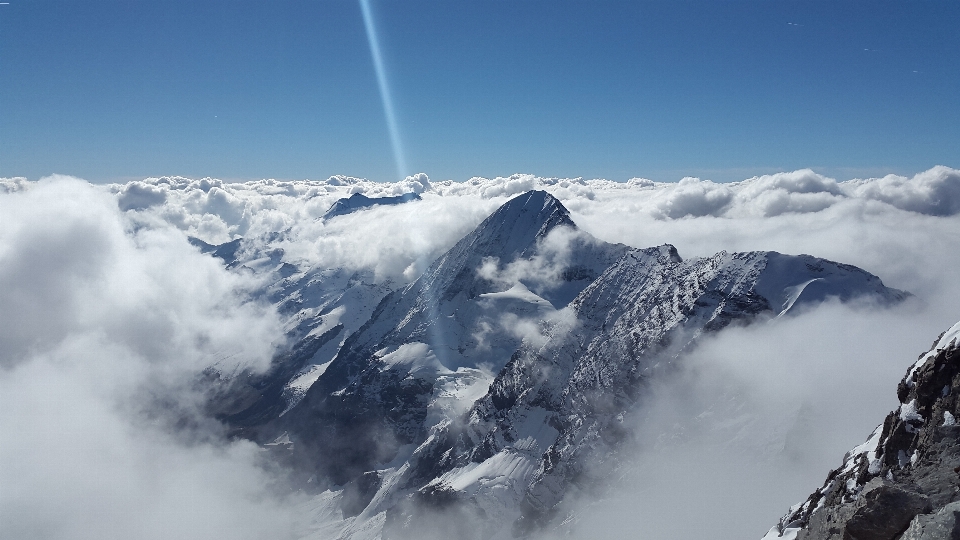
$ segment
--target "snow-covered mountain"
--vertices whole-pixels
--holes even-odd
[[[807,303],[819,302],[831,294],[843,300],[866,295],[889,303],[903,299],[903,293],[884,287],[878,278],[855,268],[806,256],[791,257],[775,253],[718,254],[709,258],[682,260],[671,245],[631,251],[582,292],[569,306],[569,316],[548,324],[543,343],[525,343],[466,416],[466,424],[451,423],[443,427],[410,459],[415,465],[409,475],[412,487],[426,481],[416,496],[440,493],[442,498],[454,497],[512,524],[514,533],[524,534],[550,521],[570,482],[584,477],[587,461],[613,453],[625,433],[622,421],[642,401],[645,382],[668,373],[674,360],[691,348],[702,333],[719,330],[733,322],[746,323],[763,316],[780,316]]]
[[[398,289],[337,270],[283,268],[283,262],[266,257],[278,279],[268,292],[288,316],[293,344],[265,375],[221,375],[213,410],[240,434],[281,450],[318,491],[318,513],[334,517],[317,524],[316,535],[365,538],[431,534],[469,538],[490,538],[529,534],[550,521],[571,484],[589,482],[586,463],[614,456],[626,433],[623,419],[642,405],[649,381],[668,376],[680,357],[695,346],[699,337],[731,325],[784,316],[832,297],[890,303],[902,300],[907,294],[884,286],[877,277],[854,267],[804,255],[792,256],[771,252],[725,253],[684,260],[672,245],[641,249],[599,241],[578,228],[560,201],[543,191],[530,191],[507,202],[426,269],[415,282]]]
[[[911,365],[896,391],[901,406],[886,417],[865,442],[846,453],[840,467],[830,472],[824,484],[805,501],[796,505],[769,531],[763,540],[786,539],[929,540],[957,538],[960,533],[960,427],[956,419],[960,414],[960,322],[938,337],[930,349]]]
[[[474,400],[485,392],[494,373],[499,371],[522,342],[523,336],[515,326],[543,321],[629,249],[625,246],[605,244],[576,229],[567,212],[557,200],[544,192],[530,192],[507,203],[431,265],[417,281],[385,297],[366,324],[348,339],[338,355],[295,408],[276,422],[276,431],[289,431],[300,459],[315,462],[319,470],[338,485],[395,458],[401,447],[421,441],[428,428],[444,419],[459,416],[472,401],[449,396],[472,396]],[[537,273],[497,271],[501,263],[512,271],[525,264],[536,265]],[[500,274],[517,275],[514,283]]]

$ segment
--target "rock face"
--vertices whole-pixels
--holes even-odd
[[[900,407],[888,415],[867,441],[846,454],[842,466],[829,474],[825,483],[804,502],[794,508],[766,535],[765,539],[786,538],[801,540],[904,540],[960,538],[960,527],[957,522],[960,508],[960,427],[955,420],[960,413],[960,322],[939,338],[909,369],[897,389]]]
[[[907,294],[884,286],[880,279],[858,268],[805,255],[792,256],[771,252],[725,253],[684,260],[671,244],[643,249],[602,242],[579,230],[562,204],[548,193],[534,190],[510,200],[433,263],[414,283],[392,291],[341,270],[317,269],[281,272],[283,259],[256,257],[277,269],[278,282],[267,291],[290,321],[290,336],[295,345],[265,375],[224,377],[214,410],[238,434],[282,451],[329,504],[335,504],[340,523],[323,534],[333,537],[423,538],[425,531],[462,539],[528,535],[550,522],[570,487],[591,484],[589,463],[611,459],[626,436],[623,418],[643,405],[649,382],[670,374],[675,362],[706,334],[760,319],[779,317],[829,298],[868,298],[881,304],[901,301]],[[875,496],[886,505],[923,504],[911,498],[916,490],[879,487]],[[868,527],[870,514],[858,518]]]
[[[911,523],[901,540],[960,540],[960,502],[954,502],[946,505],[934,514],[930,515],[918,515]]]

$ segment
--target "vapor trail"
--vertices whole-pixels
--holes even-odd
[[[390,136],[398,175],[401,181],[407,174],[407,169],[400,138],[399,130],[390,90],[381,54],[378,37],[370,7],[369,0],[359,0],[364,20],[365,27],[373,61]]]

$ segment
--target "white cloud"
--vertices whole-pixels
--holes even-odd
[[[662,190],[654,200],[655,215],[665,218],[676,219],[689,216],[694,217],[700,217],[710,215],[716,216],[723,214],[735,195],[732,190],[724,185],[692,178],[684,178],[678,183]]]
[[[574,246],[594,244],[597,240],[578,230],[566,226],[553,228],[544,238],[539,241],[533,256],[512,261],[501,268],[500,261],[495,258],[487,258],[477,271],[480,276],[488,280],[499,283],[501,287],[508,288],[521,282],[532,290],[540,292],[552,290],[563,284],[562,274],[570,265]],[[594,261],[578,261],[590,263]]]
[[[821,176],[808,169],[762,176],[742,182],[737,194],[736,208],[732,211],[741,215],[770,217],[788,213],[799,213],[818,212],[840,201],[843,197],[839,184],[835,180]]]
[[[144,182],[133,181],[125,185],[119,194],[118,201],[121,210],[142,210],[151,206],[162,204],[166,199],[166,195],[165,191],[158,187]]]
[[[31,184],[25,177],[15,177],[13,178],[0,178],[0,193],[9,193],[24,190]]]
[[[505,178],[499,177],[489,181],[482,179],[472,179],[472,181],[477,181],[479,185],[479,193],[480,197],[486,199],[496,197],[509,197],[534,189],[536,185],[536,179],[533,175],[525,174],[518,174]]]
[[[893,175],[889,175],[879,179],[863,180],[856,180],[846,183],[849,191],[855,197],[878,200],[904,210],[936,216],[950,216],[960,213],[960,171],[942,166],[938,166],[909,178]]]
[[[219,441],[215,422],[192,432],[171,426],[206,422],[196,409],[197,397],[191,389],[199,370],[219,360],[256,368],[265,366],[280,335],[279,321],[272,309],[242,300],[250,285],[189,245],[182,234],[168,226],[153,228],[133,227],[108,192],[75,179],[54,176],[0,198],[0,433],[0,536],[7,538],[96,539],[125,538],[241,538],[288,537],[294,518],[270,487],[273,478],[259,465],[260,451],[251,443]]]

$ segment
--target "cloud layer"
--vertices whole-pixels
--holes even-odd
[[[173,227],[137,228],[124,218],[113,195],[76,179],[50,178],[0,198],[0,412],[0,536],[6,538],[97,539],[108,538],[259,538],[288,536],[293,517],[268,488],[275,481],[259,464],[261,451],[252,444],[220,441],[215,424],[186,428],[207,421],[197,412],[193,385],[199,370],[216,362],[257,368],[266,365],[280,336],[280,322],[272,308],[243,300],[251,284],[196,251]]]
[[[320,181],[225,183],[215,179],[153,178],[121,185],[95,186],[71,178],[0,179],[0,408],[0,536],[27,538],[256,538],[293,536],[298,502],[268,487],[282,480],[262,467],[256,447],[219,440],[217,426],[198,416],[190,383],[196,371],[211,364],[262,366],[281,337],[282,321],[273,310],[250,299],[249,292],[261,286],[253,273],[229,271],[188,244],[187,235],[217,244],[242,236],[255,243],[279,232],[283,260],[296,265],[371,271],[377,280],[406,284],[509,197],[530,189],[545,189],[561,199],[579,226],[599,239],[641,247],[673,243],[684,258],[726,251],[763,250],[810,254],[860,266],[918,298],[892,311],[831,305],[777,324],[727,332],[702,346],[681,379],[657,390],[648,416],[635,419],[638,432],[671,434],[656,444],[638,444],[620,470],[621,483],[605,498],[606,512],[588,504],[572,509],[585,531],[615,523],[639,537],[698,538],[697,522],[713,523],[716,538],[760,536],[791,505],[818,485],[847,449],[859,443],[893,405],[896,384],[904,369],[941,331],[959,320],[960,170],[936,167],[910,178],[895,176],[839,182],[805,169],[722,184],[690,178],[677,183],[541,178],[529,175],[439,183],[422,174],[388,185],[342,176]],[[422,201],[374,208],[325,221],[318,220],[337,199],[359,192],[375,198],[412,192],[421,193]],[[490,267],[506,280],[557,265],[547,257],[528,267]],[[724,427],[699,415],[707,411],[738,420]],[[700,400],[677,402],[677,395],[696,395]],[[557,237],[557,260],[567,239]]]

